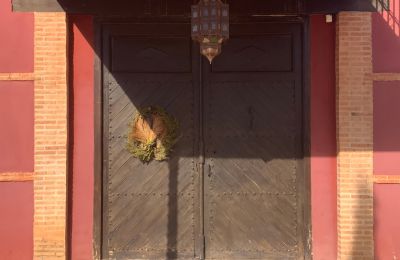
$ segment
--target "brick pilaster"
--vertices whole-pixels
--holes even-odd
[[[67,163],[67,38],[66,34],[67,30],[65,13],[35,13],[35,34],[34,38],[35,50],[34,56],[35,86],[34,96],[35,100],[35,148],[34,152],[35,162],[34,189],[34,259],[42,260],[49,259],[65,259],[66,245],[66,185]]]
[[[337,25],[337,52],[336,56],[337,90],[337,127],[338,161],[337,169],[338,179],[338,259],[361,259],[365,260],[374,258],[373,227],[373,112],[372,61],[371,22],[371,13],[353,12],[343,12],[338,14]]]

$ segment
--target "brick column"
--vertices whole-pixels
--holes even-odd
[[[66,251],[66,185],[67,163],[67,39],[66,35],[67,29],[65,13],[35,13],[35,35],[34,42],[35,46],[34,59],[35,81],[34,101],[35,111],[35,148],[34,153],[35,165],[34,188],[34,259],[42,260],[49,259],[65,259]]]
[[[360,259],[365,260],[374,258],[373,227],[373,187],[372,183],[373,171],[373,110],[372,63],[371,20],[371,13],[351,12],[338,13],[337,26],[337,59],[336,63],[337,77],[337,128],[338,162],[337,168],[338,178],[338,259]]]

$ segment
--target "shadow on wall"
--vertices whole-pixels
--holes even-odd
[[[366,219],[366,216],[370,215],[373,208],[366,209],[365,204],[367,200],[372,200],[371,193],[372,186],[364,184],[358,184],[355,188],[358,195],[351,195],[351,210],[353,211],[352,218],[349,222],[351,222],[342,225],[351,225],[351,229],[353,234],[352,237],[351,253],[352,259],[369,259],[369,254],[371,251],[368,246],[359,241],[365,240],[365,237],[371,237],[371,229],[373,229],[373,221],[369,219]]]
[[[374,174],[399,174],[400,167],[398,163],[400,156],[400,138],[398,134],[400,127],[399,121],[397,120],[400,110],[398,102],[400,95],[399,89],[400,81],[374,81]],[[375,255],[376,259],[398,259],[400,251],[398,216],[400,210],[399,203],[392,199],[398,197],[400,184],[374,184],[374,227]],[[373,71],[376,73],[400,73],[400,0],[390,0],[389,6],[389,10],[382,10],[372,15],[373,21],[372,31],[373,43]]]
[[[391,6],[390,11],[384,11],[374,14],[374,20],[381,25],[378,34],[385,34],[390,40],[391,44],[399,50],[400,48],[400,42],[399,38],[400,34],[399,27],[400,7],[398,3],[399,2],[391,1]],[[175,217],[177,210],[177,204],[169,197],[168,206],[170,210],[168,217],[168,248],[174,248],[177,242],[177,229],[176,231],[177,220]],[[171,161],[169,166],[170,168],[169,174],[170,172],[169,189],[172,190],[177,190],[176,184],[177,180],[173,169],[175,168],[176,161]],[[391,57],[378,58],[377,62],[382,59],[381,63],[382,63],[384,67],[388,60],[393,60],[393,55],[397,55],[394,53],[387,53]],[[175,258],[177,252],[171,251],[166,252],[169,258]],[[381,148],[385,151],[392,151],[397,148],[391,146],[389,147]],[[336,156],[333,154],[325,154],[322,153],[318,154],[314,154],[314,156]],[[383,45],[388,44],[387,41],[380,40],[377,44]],[[282,157],[286,157],[290,158],[290,155],[285,155]],[[228,153],[227,157],[231,157],[232,155]],[[381,48],[385,51],[385,45]],[[358,229],[359,225],[353,228]],[[359,199],[360,204],[363,199]],[[354,253],[358,252],[356,248]],[[377,37],[378,40],[381,37]],[[97,54],[100,56],[102,54]],[[400,58],[396,60],[400,60]]]
[[[396,36],[400,36],[400,18],[400,2],[396,0],[387,1],[381,0],[376,0],[376,6],[381,6],[379,13],[380,15],[384,20],[387,24],[389,28],[393,31]]]
[[[375,73],[384,72],[400,72],[400,4],[400,0],[390,0],[389,10],[380,9],[380,11],[372,15],[373,51],[373,70]]]

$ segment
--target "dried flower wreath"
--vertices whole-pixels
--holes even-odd
[[[149,162],[152,160],[162,161],[167,159],[173,147],[177,141],[178,135],[177,133],[179,128],[177,120],[166,112],[163,108],[155,106],[150,106],[143,109],[140,109],[134,117],[130,127],[131,131],[128,135],[127,148],[130,153],[135,157],[139,159],[143,162]]]

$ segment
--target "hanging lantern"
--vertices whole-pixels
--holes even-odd
[[[229,5],[221,2],[221,0],[200,0],[198,4],[192,6],[192,39],[198,41],[200,45],[200,51],[202,55],[206,56],[210,63],[210,64],[215,57],[221,53],[221,44],[229,38]]]

